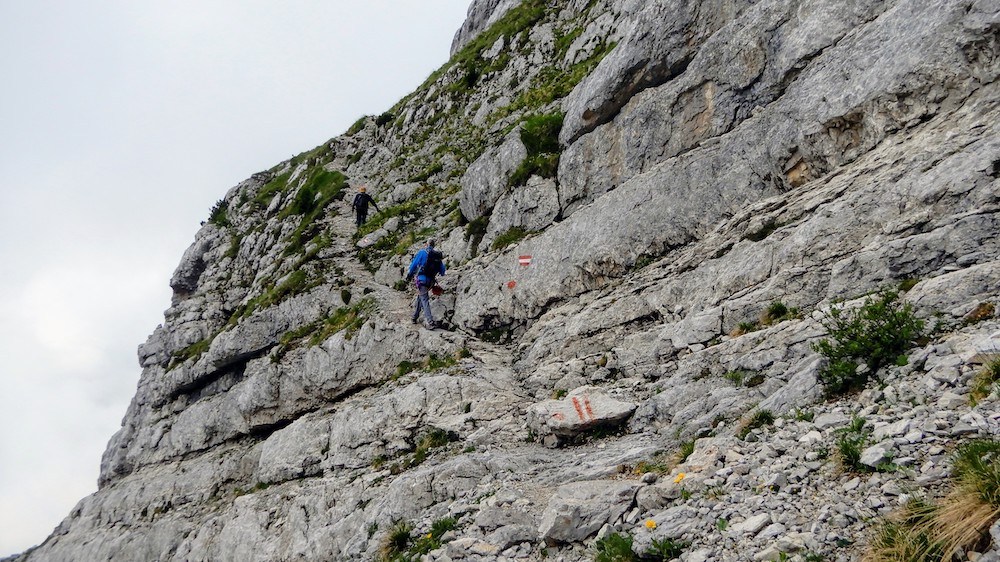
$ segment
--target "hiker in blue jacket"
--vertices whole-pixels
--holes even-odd
[[[437,327],[432,315],[429,299],[429,291],[435,284],[436,276],[445,274],[445,267],[442,253],[434,249],[435,239],[429,239],[425,247],[418,251],[411,262],[406,279],[407,283],[415,278],[418,292],[415,305],[415,310],[410,321],[414,323],[418,322],[421,310],[423,310],[426,319],[427,327],[432,329]]]

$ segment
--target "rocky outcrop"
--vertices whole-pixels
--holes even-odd
[[[386,113],[361,120],[351,131],[232,187],[180,260],[165,321],[138,350],[142,372],[135,396],[103,458],[99,491],[81,502],[46,542],[17,560],[374,560],[410,529],[397,553],[429,560],[590,560],[598,538],[628,534],[634,553],[686,543],[681,560],[858,560],[875,525],[916,494],[933,498],[947,490],[953,446],[969,438],[1000,436],[997,391],[975,386],[985,363],[1000,355],[1000,249],[995,235],[1000,228],[1000,12],[992,2],[772,0],[502,2],[476,0],[456,38],[452,60]],[[826,335],[830,303],[857,308],[872,291],[893,287],[927,325],[926,336],[857,395],[828,399],[817,375],[826,363],[813,345]],[[413,296],[401,275],[411,256],[431,236],[449,260],[431,309],[446,329],[432,330],[410,323]],[[384,210],[356,232],[348,206],[347,180],[367,182]],[[847,431],[859,446],[859,467],[845,467],[834,452]],[[981,561],[1000,555],[986,540]]]
[[[462,26],[456,33],[451,46],[451,55],[455,54],[482,32],[497,21],[510,10],[518,5],[521,0],[473,0],[468,10],[466,19]]]

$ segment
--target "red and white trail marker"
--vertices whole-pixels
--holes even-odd
[[[530,255],[522,255],[518,257],[518,261],[519,265],[524,266],[528,266],[530,265],[532,260],[532,256]]]

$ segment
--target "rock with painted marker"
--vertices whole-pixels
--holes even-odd
[[[617,426],[629,418],[636,409],[636,404],[615,399],[599,388],[586,385],[573,390],[564,399],[548,400],[535,404],[528,408],[528,426],[547,446],[555,446],[566,439],[574,437],[598,427]]]

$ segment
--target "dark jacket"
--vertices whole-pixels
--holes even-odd
[[[375,206],[376,210],[380,212],[379,208],[372,197],[366,193],[357,193],[353,201],[352,208],[357,212],[367,215],[369,203]]]

